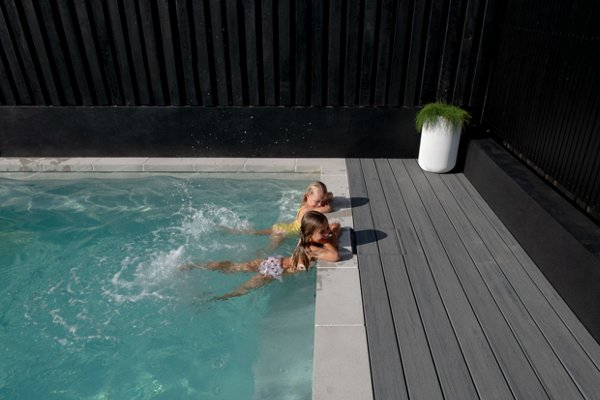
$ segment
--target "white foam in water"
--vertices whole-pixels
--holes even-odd
[[[280,217],[281,221],[292,220],[295,218],[296,214],[299,204],[298,191],[284,191],[281,196],[279,203]]]
[[[182,224],[182,232],[187,235],[191,236],[195,239],[206,233],[212,233],[217,229],[222,227],[226,228],[247,229],[251,226],[248,220],[244,220],[234,211],[228,208],[218,206],[214,204],[206,204],[198,210],[190,207],[187,211],[190,215],[185,218]]]
[[[112,284],[116,287],[116,291],[105,290],[104,293],[110,296],[119,303],[128,302],[135,302],[147,298],[169,299],[173,297],[164,293],[170,286],[173,281],[173,275],[177,272],[177,267],[186,261],[184,258],[185,248],[182,244],[176,249],[166,252],[161,251],[153,253],[149,260],[140,262],[138,257],[133,258],[127,257],[123,260],[121,269],[115,274],[111,280]],[[127,275],[132,266],[137,263],[131,280],[127,280],[123,275]],[[126,289],[127,293],[119,293],[119,288]]]

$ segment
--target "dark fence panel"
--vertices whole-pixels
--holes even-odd
[[[600,4],[595,1],[574,1],[509,0],[499,21],[497,50],[493,64],[483,119],[499,137],[504,145],[579,206],[600,221],[600,104],[598,70],[600,63]]]
[[[476,109],[481,108],[485,86],[473,84],[488,75],[486,53],[497,0],[142,0],[0,0],[0,105],[107,106],[413,106],[439,98]]]

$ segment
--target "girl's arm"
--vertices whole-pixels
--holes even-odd
[[[323,205],[318,207],[311,207],[307,206],[303,207],[306,208],[306,211],[317,211],[323,213],[330,213],[333,209],[330,204],[331,203],[327,203]]]
[[[312,253],[313,257],[319,260],[323,260],[332,262],[336,262],[340,260],[339,252],[337,247],[337,243],[335,244],[327,242],[320,247],[315,246],[311,246],[310,251]]]
[[[330,244],[331,242],[337,249],[339,246],[339,238],[341,231],[341,226],[339,223],[335,222],[329,225],[329,227],[331,231],[331,237],[329,240]]]
[[[268,283],[274,279],[260,274],[257,274],[241,285],[233,291],[221,296],[214,298],[217,300],[225,300],[233,297],[237,297],[243,295],[247,293],[251,290],[258,288]]]

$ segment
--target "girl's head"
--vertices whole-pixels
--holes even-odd
[[[307,188],[303,196],[302,206],[307,205],[311,207],[320,207],[326,205],[330,199],[330,193],[328,193],[326,185],[319,181],[317,181],[310,184]]]
[[[310,245],[326,242],[331,235],[331,231],[329,227],[329,223],[327,217],[321,213],[316,211],[307,211],[302,218],[300,230],[300,238],[296,247],[292,255],[292,261],[294,265],[303,264],[307,269],[311,263],[311,258],[308,253]]]

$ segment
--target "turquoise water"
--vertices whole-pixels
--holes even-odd
[[[277,281],[241,297],[225,301],[209,300],[234,288],[253,274],[224,274],[208,270],[178,271],[177,266],[188,261],[245,260],[264,255],[269,237],[231,234],[221,227],[265,228],[277,221],[293,220],[306,181],[209,179],[158,176],[116,180],[107,179],[23,181],[0,179],[0,399],[307,399],[311,398],[315,279],[315,271]],[[295,243],[287,240],[276,253],[289,254]]]

